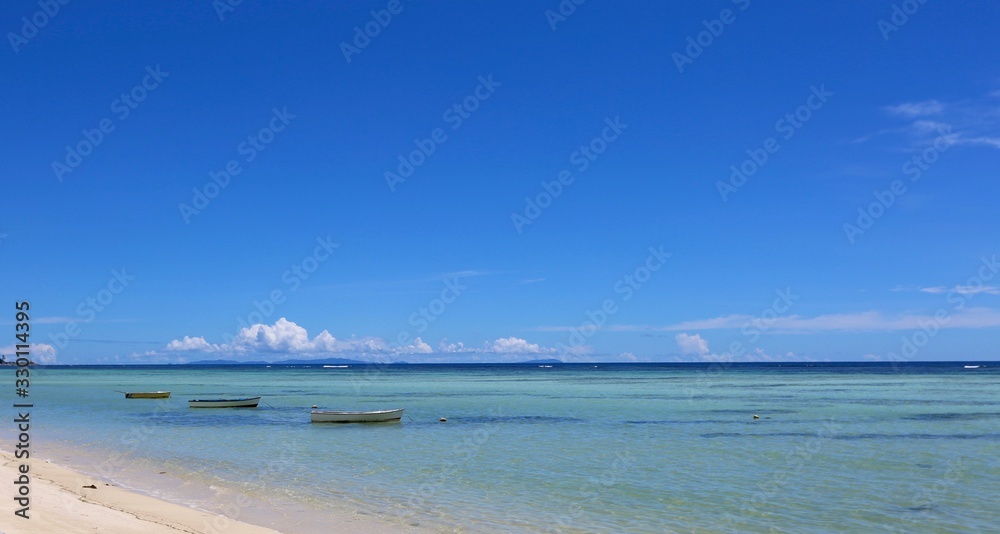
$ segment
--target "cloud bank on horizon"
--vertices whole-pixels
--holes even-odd
[[[404,356],[418,356],[411,363],[482,362],[515,362],[527,359],[555,358],[567,362],[628,362],[647,361],[629,353],[613,355],[593,355],[589,346],[570,353],[555,347],[544,347],[513,336],[485,342],[480,346],[470,347],[460,343],[440,342],[435,349],[419,338],[406,345],[393,344],[376,337],[337,339],[325,330],[311,338],[306,329],[285,318],[280,318],[273,325],[255,324],[244,328],[228,343],[211,343],[201,336],[188,336],[170,341],[162,349],[128,356],[133,361],[148,361],[169,360],[181,362],[194,361],[193,355],[199,354],[225,360],[280,356],[284,358],[301,357],[308,359],[320,359],[328,357],[340,357],[380,363],[395,361]],[[680,353],[669,361],[748,362],[773,361],[794,361],[796,356],[790,352],[782,356],[770,356],[759,348],[745,354],[715,353],[709,350],[707,341],[697,334],[680,333],[674,337]]]
[[[257,324],[242,328],[228,343],[210,343],[202,336],[188,336],[170,341],[160,350],[131,355],[132,360],[148,360],[154,357],[162,358],[174,355],[185,361],[192,354],[212,355],[222,359],[236,359],[256,355],[303,356],[316,359],[333,356],[383,362],[388,358],[420,355],[419,361],[425,362],[442,361],[516,361],[527,356],[550,357],[558,353],[558,349],[545,347],[512,336],[485,342],[480,346],[469,347],[461,343],[440,342],[435,349],[418,337],[408,344],[391,343],[377,337],[338,339],[325,330],[311,338],[306,329],[285,318],[279,318],[273,325]]]

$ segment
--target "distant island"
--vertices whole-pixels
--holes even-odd
[[[289,359],[272,362],[266,361],[240,361],[219,359],[215,360],[202,360],[191,362],[187,365],[268,365],[272,364],[281,365],[297,365],[320,364],[365,364],[374,363],[359,360],[340,358],[323,358],[321,359]],[[405,362],[393,362],[396,363],[407,363]]]
[[[185,365],[362,365],[379,364],[383,362],[375,362],[344,358],[323,358],[319,359],[289,359],[272,362],[259,360],[255,361],[241,361],[220,359],[212,360],[201,360],[191,362]],[[520,364],[563,364],[564,362],[558,359],[549,358],[551,359],[540,359],[517,362],[513,363]],[[404,361],[395,361],[390,363],[392,365],[398,365],[411,363]]]
[[[0,355],[0,366],[17,366],[16,360],[8,361],[4,355]],[[28,360],[28,365],[36,365],[36,362]]]

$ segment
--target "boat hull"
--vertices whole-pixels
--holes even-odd
[[[170,398],[170,391],[157,391],[155,392],[125,392],[125,398],[130,399],[135,399],[139,398],[146,399]]]
[[[234,399],[219,399],[197,400],[189,400],[188,404],[190,408],[253,408],[257,407],[261,397],[252,397],[254,398]]]
[[[311,422],[316,423],[364,423],[387,422],[400,421],[404,410],[400,409],[373,411],[321,411],[315,410],[310,413]]]

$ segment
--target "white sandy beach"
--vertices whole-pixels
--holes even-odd
[[[32,459],[29,464],[30,486],[30,507],[28,520],[13,513],[20,507],[11,499],[17,492],[14,482],[19,475],[17,467],[23,463],[7,451],[0,451],[2,466],[0,480],[4,480],[9,497],[3,499],[6,504],[0,518],[0,532],[7,534],[95,533],[132,534],[175,534],[179,532],[189,533],[276,534],[278,530],[245,523],[156,498],[109,484],[96,477],[83,474],[40,459]],[[369,518],[342,516],[322,526],[328,532],[338,532],[368,534],[391,532],[395,529]],[[416,532],[407,528],[398,532]],[[285,534],[293,534],[296,530],[286,530]]]

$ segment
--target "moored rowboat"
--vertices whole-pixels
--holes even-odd
[[[125,392],[125,398],[129,399],[140,398],[148,399],[169,398],[171,393],[168,391],[156,391],[154,392]]]
[[[188,400],[189,408],[252,408],[257,407],[261,397],[251,397],[253,398],[231,399],[202,399]]]
[[[330,411],[314,410],[310,412],[311,422],[316,423],[352,423],[381,422],[400,421],[404,410],[400,408],[398,409],[371,411]]]

